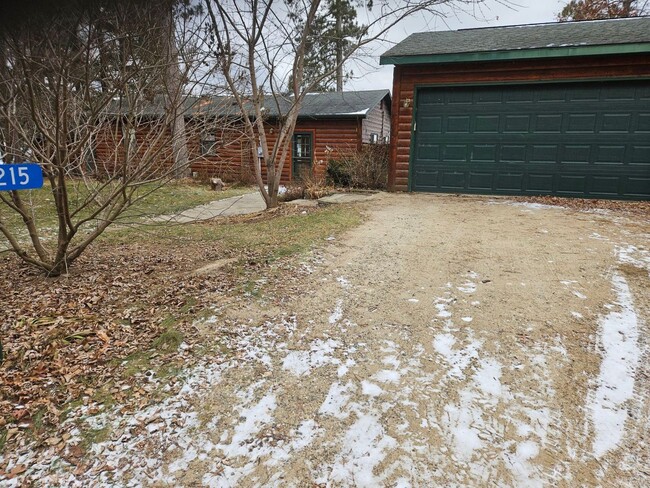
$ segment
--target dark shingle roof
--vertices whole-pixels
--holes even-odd
[[[314,93],[307,94],[300,109],[299,117],[310,118],[339,117],[364,117],[370,110],[380,103],[383,98],[391,95],[388,89],[382,90],[360,91]],[[291,97],[280,100],[277,104],[270,98],[265,105],[269,111],[270,116],[278,116],[278,106],[281,113],[286,114],[291,106]]]
[[[382,90],[312,93],[306,95],[299,113],[299,118],[324,118],[363,117],[386,97],[391,95],[388,89]],[[238,116],[240,112],[234,98],[225,96],[199,97],[190,96],[183,101],[184,113],[188,116]],[[286,115],[290,108],[292,97],[280,97],[276,99],[266,96],[264,105],[268,116],[273,117],[280,115]],[[157,95],[138,110],[138,115],[146,117],[162,116],[165,112],[165,101],[164,97]],[[114,100],[107,109],[107,113],[112,115],[123,114],[127,107],[120,109],[120,100]],[[253,109],[249,107],[249,113],[253,113]]]
[[[390,96],[389,90],[385,89],[384,90],[358,91],[308,94],[301,108],[299,116],[313,116],[358,115],[365,116],[369,111],[380,103],[386,96]]]
[[[414,56],[440,56],[456,54],[501,52],[506,51],[564,48],[592,46],[608,46],[626,44],[650,43],[650,17],[593,21],[571,22],[483,28],[449,31],[414,33],[381,56],[382,64],[389,64],[391,58]]]

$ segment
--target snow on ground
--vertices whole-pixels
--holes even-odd
[[[617,297],[616,308],[599,320],[599,344],[602,348],[602,360],[595,390],[590,392],[588,400],[588,407],[591,411],[591,418],[595,434],[593,450],[595,456],[600,457],[620,443],[624,434],[624,425],[629,413],[625,403],[633,396],[635,374],[640,358],[638,318],[635,311],[631,294],[625,278],[616,272],[612,277],[612,285]]]
[[[615,251],[619,261],[625,264],[630,264],[637,267],[646,269],[650,276],[650,250],[630,245],[626,245],[624,246],[616,246]]]
[[[415,309],[428,304],[430,315],[422,324],[430,333],[426,341],[413,341],[407,330],[386,324],[382,339],[350,342],[344,327],[351,324],[346,298],[355,285],[342,275],[331,281],[339,294],[325,308],[317,324],[284,314],[259,325],[241,324],[223,334],[224,346],[233,352],[233,358],[222,364],[203,363],[186,372],[180,390],[159,404],[131,414],[121,414],[117,406],[92,417],[89,405],[74,411],[68,422],[77,426],[71,442],[81,440],[81,428],[109,429],[110,438],[92,445],[92,457],[86,474],[75,474],[68,463],[51,451],[36,458],[33,451],[25,450],[9,465],[26,464],[28,477],[50,486],[101,486],[183,485],[181,477],[199,473],[192,483],[212,487],[259,486],[286,486],[285,477],[292,466],[299,466],[311,481],[329,486],[462,486],[490,484],[497,486],[550,486],[560,481],[571,483],[568,461],[604,456],[617,448],[624,436],[628,401],[634,393],[634,374],[640,361],[639,324],[629,287],[623,275],[615,272],[611,278],[616,300],[598,323],[597,345],[602,357],[599,373],[586,398],[588,429],[593,431],[591,453],[584,441],[588,434],[565,437],[551,370],[573,361],[559,334],[544,343],[520,341],[506,356],[480,330],[465,307],[477,307],[482,303],[467,295],[480,295],[482,283],[478,274],[470,270],[444,286],[442,296],[413,301]],[[621,263],[649,266],[648,251],[629,246],[616,248]],[[575,280],[563,280],[558,284],[586,301]],[[552,459],[561,442],[570,459]],[[214,316],[196,326],[223,327]],[[288,410],[294,422],[278,433]],[[580,312],[566,312],[568,318],[587,320]],[[317,380],[324,383],[319,397],[312,387]],[[210,405],[218,400],[226,406],[213,412]],[[309,411],[307,397],[315,396],[316,407]],[[224,380],[232,375],[235,379],[248,378],[248,384]],[[237,371],[250,371],[250,376],[237,376]],[[5,486],[19,487],[18,478]]]
[[[342,308],[343,306],[343,302],[342,300],[338,300],[335,308],[329,317],[329,321],[330,325],[332,325],[340,321],[343,316],[343,312]]]
[[[283,368],[291,372],[297,376],[300,376],[312,371],[314,369],[328,364],[341,365],[341,360],[332,357],[333,352],[340,347],[340,343],[332,339],[322,340],[319,339],[312,342],[309,351],[292,351],[287,354],[283,361]]]
[[[488,205],[508,205],[517,207],[521,207],[528,211],[544,210],[553,209],[565,209],[567,208],[559,205],[551,205],[529,202],[521,202],[506,200],[492,200],[487,202]]]

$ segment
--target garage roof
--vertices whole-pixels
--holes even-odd
[[[521,25],[516,26],[463,29],[454,31],[426,32],[413,34],[389,50],[380,57],[380,64],[421,64],[555,57],[633,53],[650,53],[650,17],[638,17],[636,18]]]

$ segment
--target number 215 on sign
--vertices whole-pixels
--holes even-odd
[[[43,185],[43,175],[40,165],[33,163],[23,163],[19,164],[0,164],[0,191],[6,191],[32,189],[41,188]]]

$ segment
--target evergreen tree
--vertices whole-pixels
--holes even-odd
[[[316,91],[342,91],[344,81],[353,75],[351,71],[345,71],[343,59],[350,53],[351,46],[356,43],[350,39],[355,39],[364,33],[364,27],[357,23],[357,12],[350,0],[327,0],[314,21],[305,56],[304,85],[307,86],[325,74],[330,73],[315,86]]]

